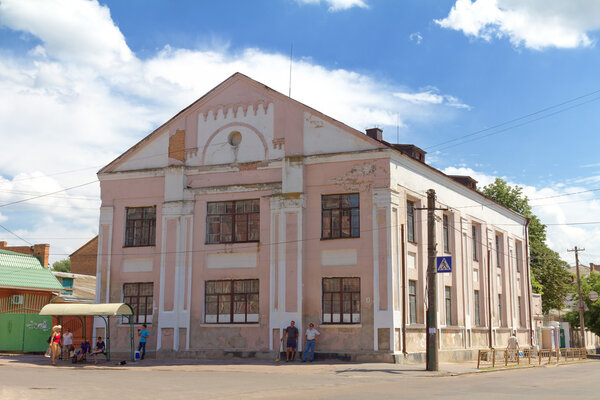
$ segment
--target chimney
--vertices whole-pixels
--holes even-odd
[[[49,249],[50,245],[48,244],[35,244],[33,247],[32,255],[36,256],[40,261],[42,264],[43,268],[48,268],[49,258]]]
[[[381,141],[383,140],[382,131],[383,133],[382,129],[378,128],[369,128],[371,129],[366,129],[366,135],[376,140]]]
[[[468,176],[456,175],[449,175],[450,178],[459,183],[473,190],[477,190],[477,184],[478,182],[472,178]]]
[[[0,249],[3,249],[7,247],[7,242],[5,241],[0,241]]]

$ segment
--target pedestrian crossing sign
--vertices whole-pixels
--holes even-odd
[[[437,257],[436,260],[436,267],[437,273],[451,273],[452,271],[452,257],[450,256],[445,256],[443,257]]]

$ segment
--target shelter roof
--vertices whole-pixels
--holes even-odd
[[[89,304],[57,303],[45,305],[40,311],[38,315],[57,315],[64,316],[68,315],[73,316],[110,316],[133,315],[133,311],[129,305],[125,303],[111,303]]]

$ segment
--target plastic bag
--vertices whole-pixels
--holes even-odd
[[[50,358],[51,356],[51,346],[48,346],[48,349],[46,351],[44,355],[46,358]]]

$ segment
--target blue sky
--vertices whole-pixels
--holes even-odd
[[[97,233],[98,184],[91,184],[51,196],[8,206],[2,204],[95,181],[95,172],[180,110],[237,70],[286,94],[288,88],[290,47],[293,43],[292,97],[360,130],[381,126],[388,141],[415,144],[428,151],[428,163],[446,172],[469,174],[485,185],[497,175],[522,186],[536,206],[535,211],[546,224],[600,221],[600,202],[594,189],[600,188],[600,162],[597,157],[600,95],[599,55],[600,1],[528,0],[425,0],[401,1],[361,0],[179,1],[138,0],[118,1],[57,0],[39,1],[0,0],[0,136],[4,144],[0,158],[0,223],[29,242],[50,242],[54,260],[62,258]],[[600,225],[549,225],[550,246],[572,262],[565,249],[576,245],[587,248],[581,262],[600,262],[600,245],[592,241],[600,232]],[[22,243],[11,234],[0,232],[0,240]],[[516,121],[458,140],[462,137],[512,120]]]

